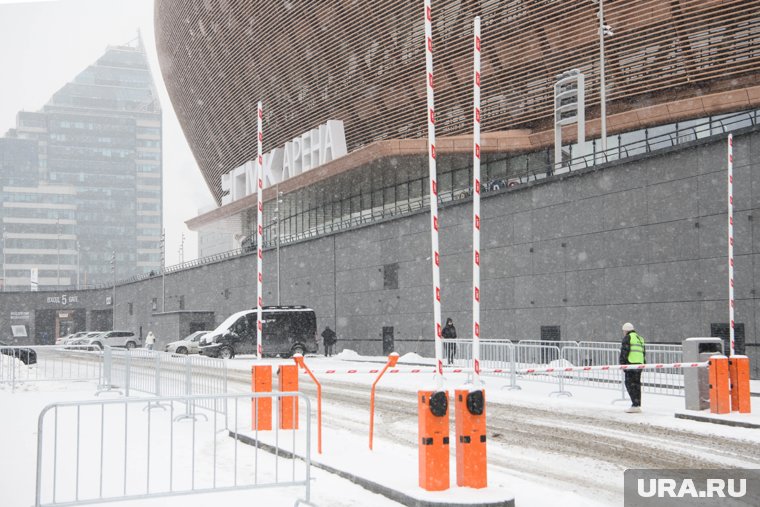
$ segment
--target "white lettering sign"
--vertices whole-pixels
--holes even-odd
[[[47,303],[67,305],[69,303],[78,303],[78,296],[76,295],[69,296],[65,294],[59,296],[47,296]]]
[[[284,147],[275,149],[263,155],[263,187],[266,188],[306,172],[345,155],[347,151],[343,121],[339,120],[330,120],[326,123],[286,143]],[[221,176],[221,189],[227,193],[222,196],[222,205],[227,204],[256,192],[256,161],[249,161]]]

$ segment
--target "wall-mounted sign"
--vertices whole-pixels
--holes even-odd
[[[263,170],[263,187],[266,188],[344,156],[347,152],[343,122],[339,120],[329,120],[328,122],[286,143],[284,147],[276,148],[262,156]],[[221,176],[221,189],[229,193],[222,196],[222,204],[227,204],[242,198],[256,191],[256,161],[250,161]]]
[[[105,303],[107,305],[111,305],[112,303],[112,297],[110,296],[106,296]]]
[[[78,296],[76,295],[69,296],[65,294],[59,296],[47,296],[47,303],[56,304],[66,305],[69,303],[78,303]]]
[[[18,312],[11,312],[10,315],[10,319],[13,320],[30,320],[30,312],[26,311],[22,311]]]

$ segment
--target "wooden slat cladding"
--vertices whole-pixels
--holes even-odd
[[[422,138],[426,132],[422,2],[403,0],[338,0],[302,1],[162,0],[155,4],[156,31],[161,67],[173,105],[210,189],[220,199],[220,175],[254,157],[256,148],[256,101],[264,101],[265,152],[332,118],[344,120],[349,151],[378,140]],[[597,5],[588,0],[454,0],[433,2],[437,132],[441,137],[468,133],[471,125],[471,40],[473,16],[482,16],[483,48],[482,128],[484,133],[517,128],[548,128],[552,117],[552,85],[556,75],[574,67],[586,73],[589,118],[599,114]],[[606,0],[605,16],[615,35],[606,39],[607,96],[611,113],[726,90],[758,81],[760,58],[760,0]]]

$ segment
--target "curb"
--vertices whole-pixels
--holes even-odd
[[[383,496],[408,507],[459,507],[463,506],[472,507],[515,507],[514,498],[493,502],[475,503],[470,502],[460,503],[445,501],[425,500],[412,497],[404,493],[383,485],[352,474],[325,464],[317,462],[312,460],[311,464],[315,467],[350,481],[372,492]],[[236,433],[230,430],[229,436],[245,444],[257,447],[271,453],[277,452],[279,456],[291,459],[295,458],[303,460],[301,456],[295,455],[291,452],[279,449],[271,445],[257,440],[247,435]]]
[[[679,419],[684,419],[723,425],[735,427],[751,428],[753,429],[760,428],[760,424],[724,419],[718,419],[706,416],[679,413],[675,413],[675,417]]]

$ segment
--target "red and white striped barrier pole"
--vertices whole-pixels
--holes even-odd
[[[430,0],[425,0],[424,4],[425,12],[425,44],[426,66],[428,143],[429,162],[431,239],[434,313],[436,372],[436,384],[439,389],[442,385],[443,365],[442,357],[443,351],[440,299],[441,295],[440,282],[440,272],[438,203],[435,138],[434,81],[432,51],[433,47],[432,34],[432,12]]]
[[[481,48],[480,17],[474,17],[474,61],[473,110],[474,117],[473,126],[473,266],[473,355],[474,378],[476,386],[481,383],[480,374],[480,255],[481,195],[480,138],[480,87],[481,69],[480,54]]]
[[[596,371],[614,371],[637,370],[683,369],[684,368],[706,368],[710,364],[707,362],[694,362],[692,363],[674,363],[652,364],[609,365],[585,366],[559,367],[533,368],[519,369],[515,370],[517,374],[531,374],[550,373],[573,372]],[[512,371],[508,369],[494,369],[486,371],[493,373],[508,373]]]
[[[664,363],[621,365],[572,366],[564,367],[524,368],[515,370],[517,374],[531,374],[592,371],[614,371],[637,370],[651,370],[697,368],[708,368],[709,362],[696,362],[682,363]],[[312,372],[327,375],[349,375],[378,374],[382,369],[328,369]],[[435,368],[419,368],[405,369],[395,368],[385,370],[386,374],[426,374],[437,373]],[[512,373],[511,368],[482,368],[480,373]],[[447,368],[448,373],[471,373],[473,368]]]
[[[734,288],[734,237],[733,204],[733,137],[731,133],[728,136],[728,151],[727,155],[728,163],[728,262],[729,284],[729,320],[730,356],[735,355],[735,322],[734,313],[735,309]]]
[[[263,259],[263,154],[263,129],[262,125],[263,117],[263,113],[262,102],[259,100],[257,110],[257,174],[256,178],[257,192],[257,358],[262,359],[262,309],[263,275],[262,269]]]

